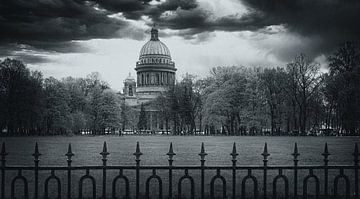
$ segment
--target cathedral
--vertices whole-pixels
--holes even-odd
[[[145,106],[147,121],[147,130],[154,132],[163,131],[165,127],[162,122],[156,109],[152,104],[153,100],[169,89],[169,87],[175,84],[175,75],[176,71],[175,64],[172,60],[169,49],[164,43],[159,40],[158,34],[158,30],[152,27],[150,40],[144,44],[140,51],[139,59],[136,63],[136,79],[130,75],[124,80],[123,94],[122,94],[124,102],[126,105],[131,107],[139,113],[141,105]],[[130,130],[129,125],[126,129]]]

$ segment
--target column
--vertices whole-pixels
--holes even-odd
[[[152,122],[153,118],[152,116],[153,114],[151,110],[149,113],[150,117],[149,121],[150,123],[150,127],[149,125],[151,132],[153,129],[153,120]]]

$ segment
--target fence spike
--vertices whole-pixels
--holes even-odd
[[[327,165],[329,161],[328,158],[328,157],[330,154],[328,150],[328,146],[327,142],[325,143],[324,152],[321,154],[325,157],[324,158],[325,165]]]
[[[269,152],[268,154],[267,143],[265,142],[263,153],[261,154],[264,158],[266,160],[268,156],[270,156]]]
[[[132,154],[136,157],[137,161],[139,159],[141,155],[143,155],[143,153],[141,153],[140,149],[139,142],[137,142],[136,149],[135,153]]]
[[[236,148],[236,144],[234,141],[233,146],[232,153],[230,155],[234,158],[232,159],[236,159],[236,156],[240,155],[238,154]]]
[[[43,155],[40,153],[39,154],[38,144],[36,141],[35,147],[35,151],[32,155],[34,156],[35,160],[38,160],[39,156]]]
[[[298,151],[298,147],[296,142],[295,141],[294,148],[294,152],[290,155],[293,155],[296,160],[297,156],[299,156],[300,154]]]
[[[327,142],[325,143],[324,152],[321,154],[326,158],[328,158],[326,157],[330,155],[330,154],[328,150],[328,146]]]
[[[2,145],[2,147],[0,155],[4,157],[5,156],[9,154],[7,152],[6,154],[5,143],[5,142],[3,142]]]
[[[199,154],[198,154],[200,157],[201,166],[204,166],[205,164],[205,156],[208,155],[205,151],[204,143],[202,142],[201,146],[201,150]],[[203,183],[203,178],[202,181]],[[202,185],[203,187],[203,184]],[[203,191],[203,188],[202,189]]]
[[[110,154],[107,150],[107,146],[106,141],[104,141],[103,148],[102,152],[99,154],[103,156],[103,160],[106,160],[106,156]]]
[[[68,160],[71,160],[71,157],[75,155],[72,151],[71,143],[69,143],[68,148],[68,150],[66,154],[64,155],[68,157]]]
[[[358,144],[356,142],[355,145],[353,156],[354,154],[354,156],[358,156],[359,154],[358,148]]]
[[[167,154],[169,157],[170,158],[171,158],[175,155],[176,155],[173,151],[173,146],[171,141],[169,151]]]
[[[206,155],[208,155],[205,151],[204,143],[202,142],[201,148],[201,152],[197,155],[201,156],[202,160]]]
[[[359,159],[359,154],[358,145],[359,144],[355,143],[355,146],[353,154],[354,158],[354,159],[357,163]]]

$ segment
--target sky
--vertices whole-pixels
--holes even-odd
[[[310,58],[318,62],[326,69],[326,58],[346,41],[360,41],[360,0],[354,0],[86,0],[10,0],[0,2],[0,59],[7,57],[23,60],[30,69],[42,71],[45,77],[52,76],[59,78],[68,76],[83,77],[95,71],[116,90],[122,90],[123,82],[130,72],[135,78],[135,64],[138,59],[141,47],[149,40],[151,27],[155,25],[159,30],[159,39],[167,45],[178,70],[176,75],[179,80],[186,72],[201,77],[207,76],[212,67],[223,66],[275,67],[285,65],[300,53],[304,53]]]

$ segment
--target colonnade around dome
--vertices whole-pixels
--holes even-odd
[[[137,85],[138,87],[149,86],[169,86],[174,85],[175,81],[175,74],[171,72],[139,72],[137,75]]]

